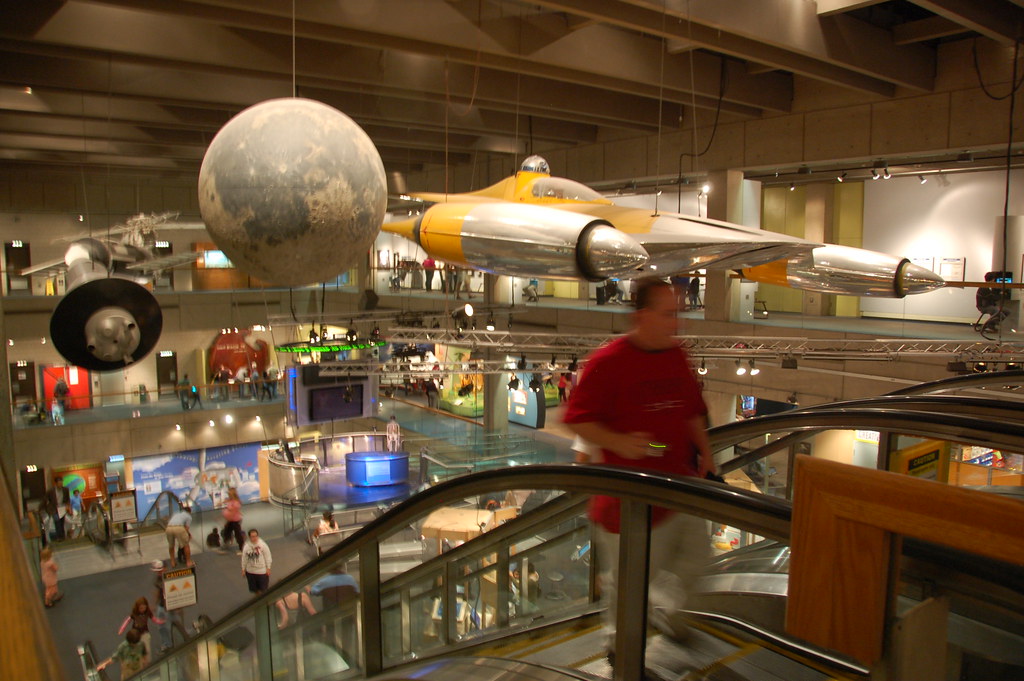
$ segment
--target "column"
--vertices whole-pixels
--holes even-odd
[[[813,241],[825,243],[833,242],[834,189],[831,184],[818,183],[805,186],[805,221],[804,238]],[[812,316],[832,316],[835,312],[835,295],[809,291],[802,294],[802,314]]]
[[[502,374],[484,373],[484,430],[486,434],[495,433],[507,434],[508,430],[508,391]],[[484,297],[482,314],[489,315],[491,307],[495,305],[502,296],[502,289],[508,290],[509,277],[500,277],[490,274],[484,274]],[[495,360],[500,360],[504,358],[504,354],[486,347],[483,358],[491,366]]]
[[[712,189],[707,198],[707,218],[743,224],[744,211],[742,182],[743,172],[736,170],[710,172],[708,179]],[[708,271],[704,296],[704,319],[718,321],[742,321],[739,280],[733,278],[732,271]]]

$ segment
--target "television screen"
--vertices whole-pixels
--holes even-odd
[[[309,393],[309,414],[311,422],[317,422],[340,419],[356,418],[363,416],[363,394],[364,386],[361,382],[335,385],[330,387],[311,389]]]

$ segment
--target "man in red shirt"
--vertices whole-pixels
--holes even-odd
[[[644,278],[638,282],[632,331],[595,351],[585,365],[579,384],[571,394],[564,420],[571,430],[594,447],[589,462],[700,477],[716,470],[706,435],[706,407],[686,354],[675,337],[678,331],[678,300],[671,286],[658,278]],[[708,555],[708,536],[704,520],[653,506],[650,560],[650,623],[664,632],[680,636],[686,633],[672,627],[665,616],[683,607],[687,589],[700,571]],[[602,597],[606,605],[605,626],[610,638],[614,631],[615,607],[615,586],[619,533],[619,499],[612,497],[594,496],[590,508],[594,540],[602,570]]]

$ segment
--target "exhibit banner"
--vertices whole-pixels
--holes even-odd
[[[176,494],[182,502],[190,504],[196,509],[208,510],[222,506],[226,500],[228,488],[235,487],[243,504],[258,501],[260,497],[258,466],[259,443],[245,443],[155,456],[139,457],[126,461],[132,468],[132,478],[137,495],[138,507],[147,513],[163,490],[169,490]]]

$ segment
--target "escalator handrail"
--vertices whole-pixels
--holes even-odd
[[[768,415],[715,427],[708,431],[712,452],[736,445],[766,433],[777,433],[801,430],[845,430],[860,429],[894,431],[909,435],[958,441],[966,441],[996,449],[1024,450],[1024,424],[1007,421],[999,422],[987,419],[944,412],[912,411],[881,408],[837,409],[827,408],[800,410]]]
[[[693,478],[680,478],[634,469],[605,466],[566,464],[539,464],[480,472],[440,483],[397,505],[315,560],[307,564],[273,586],[261,596],[239,607],[214,624],[202,635],[186,643],[170,655],[177,656],[238,625],[259,608],[271,608],[277,600],[322,574],[325,568],[370,546],[378,546],[380,537],[387,537],[449,501],[509,489],[555,489],[586,494],[604,494],[646,503],[654,499],[662,506],[744,527],[764,536],[788,542],[792,504],[786,501]],[[964,557],[965,553],[936,545],[909,540],[903,543],[904,555],[931,563],[944,562],[943,555],[949,554]],[[454,551],[443,555],[449,559],[458,558],[461,554]],[[989,559],[972,556],[974,566]],[[470,552],[470,541],[459,548]]]
[[[1010,383],[1024,383],[1024,370],[1013,370],[1011,371],[988,372],[968,375],[954,376],[909,386],[892,391],[887,394],[895,396],[933,393],[977,388],[990,385],[1004,385]]]
[[[634,469],[576,464],[537,464],[479,472],[441,482],[398,504],[316,559],[305,565],[270,587],[267,592],[233,610],[197,637],[176,648],[169,656],[185,655],[192,649],[238,625],[251,613],[262,608],[272,608],[277,600],[322,574],[325,566],[334,564],[346,555],[357,554],[365,547],[379,545],[378,540],[406,527],[413,521],[453,500],[512,489],[553,489],[580,493],[616,496],[644,503],[657,498],[659,505],[753,529],[764,536],[788,540],[790,507],[788,502],[724,485],[691,478],[681,478]]]
[[[885,407],[908,411],[945,414],[957,409],[959,414],[992,419],[1020,419],[1024,412],[1024,405],[986,397],[970,397],[959,395],[887,395],[813,406],[803,409],[797,409],[785,412],[786,414],[819,413],[825,409],[851,409]],[[829,428],[796,431],[774,440],[750,452],[746,452],[728,461],[719,463],[720,472],[724,474],[816,435],[821,430],[829,430]],[[730,445],[718,446],[716,438],[721,437],[727,429],[723,426],[712,435],[713,451]]]

